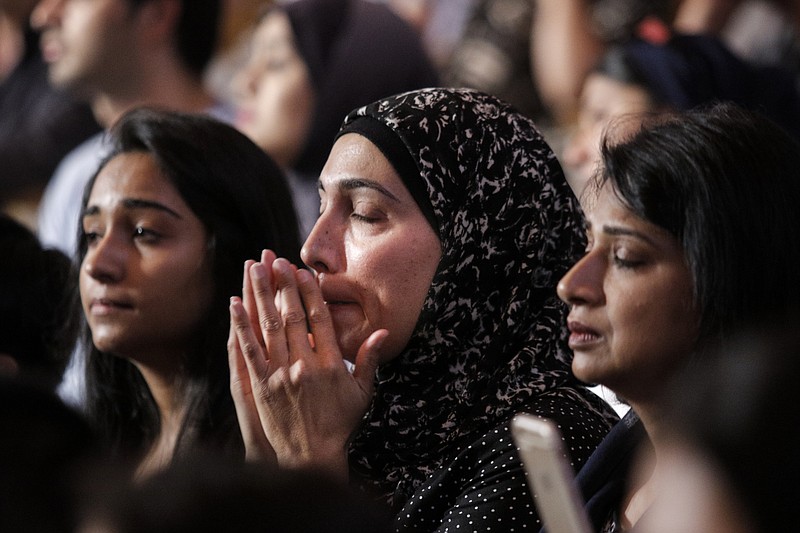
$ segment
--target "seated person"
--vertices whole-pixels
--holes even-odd
[[[558,283],[559,296],[571,307],[568,319],[573,373],[584,382],[603,384],[629,403],[632,411],[614,428],[577,476],[596,531],[628,529],[638,522],[651,505],[665,442],[664,395],[671,378],[705,358],[707,352],[744,326],[800,307],[800,281],[794,265],[800,260],[800,241],[793,236],[800,223],[800,180],[795,179],[800,163],[800,145],[782,129],[762,116],[726,103],[709,109],[662,117],[628,136],[606,138],[601,150],[603,163],[586,198],[589,244],[585,254]],[[638,452],[646,464],[636,478],[629,477],[629,468]]]
[[[232,298],[229,352],[234,397],[249,456],[288,468],[313,468],[359,485],[394,509],[398,530],[494,530],[510,524],[535,524],[538,519],[508,424],[520,410],[555,418],[561,425],[572,464],[577,470],[617,418],[605,403],[586,389],[570,372],[565,330],[567,307],[556,297],[555,283],[585,247],[581,212],[552,151],[529,119],[494,97],[468,89],[422,89],[382,99],[347,115],[320,178],[321,213],[300,255],[317,276],[266,250],[257,263],[247,265],[243,298]],[[356,364],[351,375],[344,360]]]
[[[289,190],[279,169],[263,151],[232,127],[205,116],[141,109],[130,112],[111,130],[112,151],[91,180],[84,196],[79,251],[81,301],[86,320],[84,331],[87,361],[87,412],[115,458],[131,461],[138,477],[146,476],[199,449],[243,459],[243,450],[229,387],[226,353],[229,295],[242,289],[242,262],[265,247],[276,247],[295,258],[299,251],[296,223]]]

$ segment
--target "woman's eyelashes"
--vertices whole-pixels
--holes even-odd
[[[374,225],[386,220],[388,217],[388,212],[379,205],[373,201],[357,200],[352,203],[350,217],[355,220],[362,223]]]
[[[612,243],[610,251],[614,265],[623,269],[633,269],[643,266],[647,263],[647,259],[646,246],[642,243],[625,238],[622,238]]]
[[[95,216],[85,217],[82,222],[80,239],[90,246],[102,239],[105,232],[105,225],[100,223],[100,222]]]
[[[382,210],[370,204],[363,202],[356,202],[351,209],[351,217],[357,221],[369,224],[375,224],[385,219],[386,219],[386,213]]]
[[[328,209],[332,209],[345,215],[355,222],[360,223],[373,225],[381,222],[388,218],[388,212],[373,201],[367,201],[360,199],[353,199],[342,196],[343,197],[326,198],[325,194],[321,194],[320,207],[320,216],[324,214]]]
[[[142,244],[153,245],[159,243],[164,237],[164,233],[151,226],[139,224],[135,224],[126,230],[132,241]],[[89,246],[94,245],[104,238],[106,232],[105,228],[91,226],[82,229],[82,240]]]
[[[86,244],[90,246],[97,242],[102,236],[99,232],[90,230],[85,230],[85,228],[82,232],[82,239]]]
[[[156,244],[163,238],[163,234],[157,230],[140,225],[137,225],[133,231],[133,238],[139,242],[149,244]]]
[[[624,269],[634,269],[646,264],[646,259],[643,254],[633,250],[630,244],[617,242],[602,242],[601,238],[600,246],[606,247],[602,253],[608,253],[610,258],[610,263],[619,268]],[[589,234],[587,237],[587,245],[585,249],[585,255],[590,254],[595,248],[594,238]]]
[[[371,217],[357,213],[358,212],[354,212],[351,214],[351,218],[355,219],[357,221],[370,224],[377,223],[378,219],[374,217]]]
[[[614,252],[612,258],[613,256],[613,261],[616,266],[623,269],[634,269],[640,266],[644,265],[644,261],[639,259],[631,258],[624,253]]]

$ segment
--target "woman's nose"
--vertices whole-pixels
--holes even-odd
[[[570,305],[598,305],[604,303],[604,292],[603,287],[605,267],[603,259],[596,254],[589,252],[576,263],[560,280],[557,287],[557,293],[561,300]]]
[[[123,279],[126,271],[126,263],[127,253],[124,248],[112,235],[107,235],[99,238],[94,244],[90,245],[84,258],[82,265],[83,270],[92,278],[105,283],[114,283]]]
[[[40,0],[36,5],[31,13],[30,20],[31,26],[38,30],[53,26],[55,21],[59,20],[63,11],[64,5],[67,0]]]
[[[319,273],[331,273],[341,270],[343,265],[342,250],[344,246],[342,232],[330,215],[323,213],[318,219],[301,249],[301,258],[306,265]]]
[[[243,68],[234,76],[232,83],[232,87],[234,98],[239,101],[245,100],[255,95],[258,87],[258,77],[253,67],[246,63]]]

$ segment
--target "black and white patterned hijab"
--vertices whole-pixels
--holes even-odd
[[[389,97],[349,113],[342,128],[363,116],[372,117],[392,129],[411,154],[431,201],[443,253],[415,330],[404,352],[378,370],[376,396],[364,424],[351,446],[351,464],[356,475],[370,480],[389,501],[402,502],[426,477],[464,444],[513,416],[540,393],[577,382],[570,372],[571,354],[566,343],[566,309],[555,293],[556,283],[581,255],[585,245],[582,214],[556,158],[531,121],[494,97],[469,89],[426,89]]]

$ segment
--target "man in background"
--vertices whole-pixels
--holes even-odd
[[[32,23],[42,32],[41,45],[43,56],[49,67],[49,79],[53,85],[66,89],[90,102],[99,123],[108,129],[129,109],[144,105],[162,107],[184,112],[205,112],[222,119],[230,119],[233,113],[217,104],[202,83],[203,72],[215,49],[220,13],[220,0],[41,0],[32,13]],[[39,237],[45,245],[56,247],[71,255],[75,253],[81,200],[84,187],[107,152],[103,134],[91,138],[72,152],[61,162],[45,192],[39,211]]]

